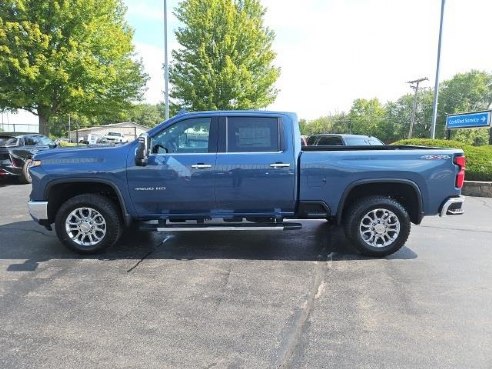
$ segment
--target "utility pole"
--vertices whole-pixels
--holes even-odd
[[[408,137],[409,139],[412,138],[413,131],[413,127],[415,122],[416,113],[417,105],[417,101],[419,85],[422,82],[428,80],[427,76],[416,80],[406,82],[409,83],[411,88],[413,88],[415,91],[413,105],[412,113],[411,117],[410,126]]]
[[[169,91],[168,87],[169,77],[168,52],[168,41],[167,30],[168,26],[167,17],[167,0],[164,0],[164,80],[165,84],[164,88],[165,100],[165,120],[169,120]]]

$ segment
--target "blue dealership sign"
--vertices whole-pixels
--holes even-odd
[[[490,127],[491,123],[491,111],[484,111],[482,112],[477,112],[460,114],[452,115],[447,116],[446,121],[446,129],[467,128],[471,128]]]

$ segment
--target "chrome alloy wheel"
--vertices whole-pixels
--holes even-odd
[[[102,241],[106,234],[107,228],[105,219],[97,210],[87,207],[81,207],[73,210],[67,217],[65,221],[65,228],[68,235],[72,241],[81,246],[93,246]]]
[[[379,208],[370,211],[363,216],[361,220],[359,230],[361,238],[370,246],[377,248],[385,247],[390,245],[398,238],[400,231],[400,222],[397,216],[391,210]]]

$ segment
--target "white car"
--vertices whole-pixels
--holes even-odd
[[[107,142],[112,143],[122,143],[127,142],[127,141],[122,133],[118,132],[109,132],[102,138],[105,139]]]

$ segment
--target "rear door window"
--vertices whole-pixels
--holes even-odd
[[[226,150],[229,152],[280,152],[280,139],[279,120],[276,118],[260,117],[229,117],[227,121],[227,137]]]

